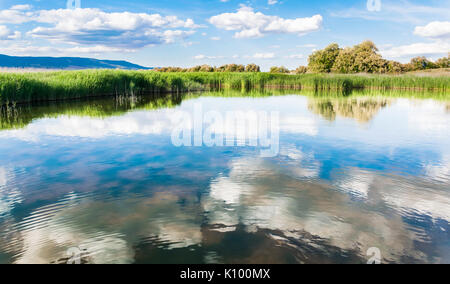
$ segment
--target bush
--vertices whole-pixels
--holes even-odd
[[[411,58],[410,67],[412,70],[413,71],[424,70],[429,69],[436,68],[436,64],[435,64],[427,59],[426,57],[416,57],[412,59]]]
[[[271,66],[270,73],[279,74],[289,74],[290,72],[290,70],[283,66],[279,67],[272,67]]]
[[[312,72],[321,73],[329,73],[332,69],[337,58],[340,52],[340,49],[338,44],[335,43],[330,45],[323,50],[316,51],[309,57],[308,62],[308,67]]]
[[[308,68],[305,66],[300,66],[293,72],[296,74],[306,74],[308,72]]]
[[[380,54],[378,53],[378,49],[374,43],[370,41],[366,41],[362,43],[351,48],[346,48],[340,51],[338,56],[332,69],[334,72],[343,73],[383,73],[387,72],[389,68],[388,61],[384,60]]]
[[[441,58],[436,61],[436,64],[438,68],[450,68],[450,54],[449,52],[449,56]]]
[[[260,67],[258,65],[254,64],[248,64],[245,69],[245,72],[260,72]]]

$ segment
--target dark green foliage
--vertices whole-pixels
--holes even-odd
[[[332,69],[337,58],[340,52],[339,45],[334,43],[330,45],[323,50],[317,51],[310,55],[309,60],[308,69],[315,73],[329,73]]]
[[[261,72],[260,67],[258,65],[254,64],[248,64],[245,69],[245,72]]]
[[[296,75],[297,74],[306,74],[308,71],[308,67],[304,66],[300,66],[294,71]]]
[[[389,73],[396,74],[405,72],[441,68],[450,68],[450,62],[449,57],[445,57],[433,62],[424,57],[417,57],[412,59],[410,63],[404,64],[394,61],[390,61],[382,58],[376,45],[371,41],[365,41],[360,44],[342,49],[341,50],[337,44],[333,44],[324,49],[314,52],[309,58],[308,71],[315,73],[328,73],[330,72],[346,74],[359,73],[368,73],[372,74],[377,73]]]
[[[279,67],[278,67],[275,66],[270,68],[270,73],[275,74],[289,74],[290,72],[290,70],[283,66]]]
[[[450,68],[450,54],[449,52],[449,56],[441,58],[436,61],[436,64],[438,68]]]
[[[412,71],[423,70],[436,68],[436,64],[430,61],[425,57],[416,57],[412,59],[410,63]]]

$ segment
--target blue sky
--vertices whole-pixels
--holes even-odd
[[[342,1],[320,0],[315,1],[293,0],[211,0],[207,1],[191,0],[151,1],[79,0],[80,9],[67,9],[67,0],[29,0],[19,1],[0,0],[0,53],[11,55],[56,56],[77,56],[107,59],[122,59],[146,66],[190,66],[202,64],[220,65],[233,62],[242,64],[253,63],[261,65],[265,70],[275,65],[293,68],[306,64],[308,55],[314,50],[324,47],[333,41],[343,46],[350,46],[367,39],[373,40],[385,57],[404,62],[415,56],[422,55],[432,59],[444,56],[450,51],[450,0],[352,0]],[[71,7],[75,7],[78,1],[70,0]]]

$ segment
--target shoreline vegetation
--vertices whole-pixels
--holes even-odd
[[[413,58],[408,65],[383,59],[374,43],[369,40],[353,47],[341,49],[338,44],[332,44],[322,50],[315,51],[309,58],[307,67],[302,65],[293,72],[284,67],[272,67],[269,73],[260,72],[260,67],[254,64],[244,65],[230,64],[219,67],[204,65],[186,69],[174,67],[158,68],[151,70],[129,71],[100,69],[76,71],[0,73],[0,105],[11,105],[24,103],[105,96],[130,96],[146,94],[182,93],[198,91],[238,90],[244,92],[252,90],[311,90],[318,94],[326,92],[346,96],[353,90],[377,90],[381,91],[392,90],[425,92],[432,92],[448,95],[450,87],[450,56],[432,62],[423,57]]]
[[[81,71],[66,71],[39,73],[0,73],[0,105],[15,104],[45,101],[54,101],[68,99],[77,99],[91,97],[107,96],[179,93],[202,91],[236,90],[244,92],[255,90],[305,90],[312,91],[318,94],[328,92],[343,96],[347,95],[353,90],[399,90],[423,92],[432,92],[447,95],[450,87],[450,76],[383,75],[365,74],[313,74],[293,75],[250,72],[249,73],[221,72],[166,73],[151,71],[94,70],[93,70],[85,70]]]

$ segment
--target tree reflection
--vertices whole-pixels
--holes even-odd
[[[309,100],[308,105],[309,110],[324,117],[326,119],[333,122],[337,116],[348,118],[352,118],[361,123],[369,123],[379,112],[379,111],[392,103],[392,99],[384,98],[369,98],[361,97],[359,98],[341,98],[337,99],[331,98],[317,98]]]

